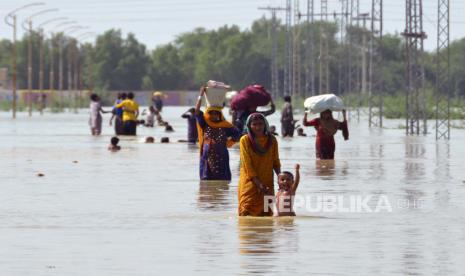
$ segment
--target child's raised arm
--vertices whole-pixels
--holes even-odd
[[[297,164],[295,166],[295,175],[294,184],[292,188],[294,193],[295,193],[299,184],[300,180],[300,166],[301,165]]]

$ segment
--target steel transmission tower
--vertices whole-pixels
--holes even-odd
[[[328,39],[324,29],[326,27],[322,25],[320,32],[320,45],[319,68],[319,94],[329,93],[329,64],[328,55],[329,57],[328,50]],[[321,19],[322,23],[328,21],[328,0],[321,0]]]
[[[407,113],[406,124],[406,135],[419,135],[420,133],[427,134],[426,109],[426,104],[424,92],[424,69],[422,61],[423,55],[423,42],[426,37],[425,33],[423,31],[423,21],[422,0],[406,0],[406,27],[403,35],[406,40],[406,52],[407,56],[406,73],[406,109]]]
[[[450,103],[451,97],[450,74],[450,55],[449,44],[450,40],[449,31],[450,16],[449,9],[450,0],[438,0],[438,16],[437,29],[438,33],[437,38],[436,82],[436,89],[435,93],[436,95],[436,139],[450,139]]]
[[[340,34],[340,44],[344,50],[343,55],[347,56],[351,52],[348,48],[349,44],[347,40],[348,36],[347,34],[347,30],[349,22],[349,0],[340,0],[341,6]],[[347,72],[346,68],[347,64],[342,63],[344,62],[339,62],[338,64],[339,68],[338,73],[338,93],[341,94],[347,91],[348,85],[347,86],[348,81],[347,74],[344,73]],[[341,60],[345,59],[341,54]]]
[[[300,37],[301,33],[300,22],[301,14],[299,8],[299,0],[295,0],[294,5],[294,17],[293,40],[293,45],[292,58],[293,68],[292,73],[293,71],[292,78],[293,76],[292,83],[292,95],[302,95],[301,82],[301,64]]]
[[[360,70],[359,66],[360,56],[359,51],[355,51],[355,45],[359,44],[354,42],[356,38],[349,30],[348,35],[349,46],[348,63],[348,90],[353,93],[360,93]],[[350,21],[349,25],[352,27],[360,27],[359,21],[358,19],[360,14],[359,7],[359,0],[350,0]],[[352,32],[354,30],[351,28]]]
[[[383,65],[383,55],[382,51],[383,33],[383,0],[372,0],[371,19],[371,35],[369,51],[369,81],[368,85],[369,103],[369,127],[378,127],[382,128],[383,124],[383,83],[382,79]]]
[[[291,95],[292,91],[292,79],[293,81],[292,72],[292,26],[291,17],[292,13],[291,6],[291,0],[286,0],[286,33],[285,52],[285,56],[284,79],[284,87],[283,91],[284,95]]]
[[[315,71],[314,48],[314,30],[313,32],[314,24],[314,0],[307,0],[307,10],[306,19],[307,27],[306,31],[305,54],[305,96],[313,96],[315,93]]]
[[[278,25],[276,14],[279,11],[285,11],[287,8],[279,7],[259,7],[258,10],[266,10],[270,11],[272,15],[271,38],[272,45],[271,50],[272,50],[271,55],[271,89],[273,97],[276,98],[283,95],[280,93],[279,82],[278,57],[278,46],[277,23]]]

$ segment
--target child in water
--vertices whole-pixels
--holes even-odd
[[[293,200],[298,186],[300,181],[300,165],[296,163],[295,168],[295,179],[291,172],[286,171],[282,172],[278,175],[278,184],[279,188],[276,197],[276,209],[275,216],[295,216],[295,213],[293,209]]]
[[[108,150],[114,152],[118,151],[122,148],[118,145],[119,141],[119,138],[117,137],[112,137],[110,143],[109,147],[108,145]]]
[[[272,135],[277,136],[279,136],[277,132],[276,134],[276,127],[273,125],[271,125],[269,129],[269,131]]]
[[[145,122],[145,126],[148,127],[154,127],[155,117],[156,113],[154,108],[155,107],[151,106],[149,107],[149,111],[146,116],[147,116]]]

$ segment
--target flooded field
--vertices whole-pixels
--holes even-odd
[[[139,128],[137,138],[122,138],[120,143],[123,149],[115,154],[106,149],[113,131],[108,125],[109,116],[104,116],[103,136],[95,137],[90,136],[87,112],[27,116],[22,112],[16,121],[11,121],[9,113],[0,113],[0,275],[129,275],[194,274],[239,275],[259,274],[274,275],[308,274],[325,275],[463,275],[465,254],[465,131],[452,129],[452,141],[434,141],[434,130],[426,137],[405,137],[405,130],[398,128],[404,121],[388,121],[384,130],[369,130],[366,121],[349,123],[351,138],[344,143],[341,133],[337,135],[336,161],[332,163],[315,163],[313,128],[304,129],[310,137],[278,138],[283,169],[292,170],[296,162],[301,164],[302,179],[297,194],[304,197],[319,194],[325,196],[325,203],[333,196],[347,198],[373,195],[387,200],[390,207],[379,212],[310,210],[304,206],[296,209],[297,218],[237,218],[237,186],[239,175],[239,153],[237,147],[230,151],[233,179],[231,183],[199,183],[198,178],[198,148],[174,141],[186,138],[187,122],[179,116],[187,107],[167,107],[163,115],[173,126],[176,132],[167,134],[160,128]],[[156,137],[156,144],[145,144],[140,141],[147,135]],[[161,136],[169,136],[172,144],[159,143]],[[270,121],[279,127],[279,118],[275,113]]]

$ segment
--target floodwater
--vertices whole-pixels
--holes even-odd
[[[341,133],[337,135],[336,161],[332,163],[316,163],[314,156],[314,129],[305,129],[309,136],[278,140],[283,169],[292,170],[296,162],[301,163],[301,183],[296,194],[302,196],[323,195],[319,203],[329,203],[331,196],[349,198],[369,195],[385,199],[380,210],[326,210],[296,205],[297,218],[238,218],[236,214],[239,156],[237,147],[231,150],[232,183],[202,183],[198,181],[198,148],[181,143],[160,144],[160,137],[169,136],[172,140],[185,139],[186,121],[178,116],[188,108],[167,107],[163,114],[177,132],[167,134],[160,128],[140,128],[138,138],[121,138],[121,152],[112,153],[106,149],[113,130],[108,125],[109,114],[104,115],[104,129],[102,137],[93,137],[89,134],[87,113],[84,109],[78,113],[34,115],[31,119],[22,112],[16,121],[11,121],[9,113],[0,113],[0,275],[199,275],[244,275],[255,274],[278,275],[379,275],[463,275],[465,255],[465,130],[452,129],[452,140],[436,142],[432,133],[425,137],[406,137],[399,121],[388,121],[384,130],[369,130],[366,121],[350,121],[351,140],[344,142]],[[144,144],[140,140],[149,135],[156,137],[156,144]],[[277,114],[270,118],[275,125],[280,121]],[[373,208],[376,201],[366,204]]]

